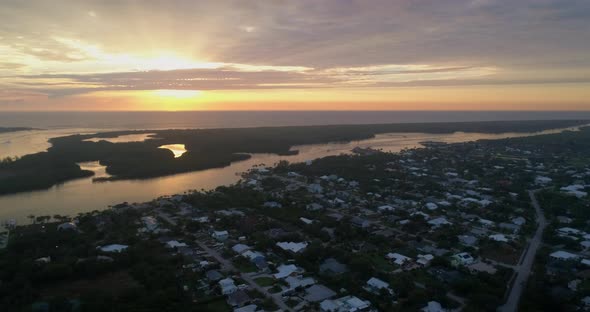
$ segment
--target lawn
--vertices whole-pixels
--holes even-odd
[[[259,286],[263,287],[267,287],[271,286],[275,284],[275,280],[273,278],[269,277],[259,277],[254,280]]]

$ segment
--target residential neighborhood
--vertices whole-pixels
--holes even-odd
[[[542,148],[533,140],[525,138],[452,144],[429,144],[427,148],[407,149],[397,153],[374,151],[328,157],[304,163],[261,164],[242,174],[242,180],[235,185],[162,197],[146,203],[123,203],[103,212],[94,212],[56,222],[35,222],[29,226],[13,228],[11,232],[15,250],[32,240],[45,242],[43,246],[20,256],[26,262],[13,266],[30,268],[33,275],[42,274],[72,281],[118,277],[122,281],[111,291],[140,297],[142,293],[151,293],[150,287],[158,285],[179,301],[180,310],[189,306],[196,311],[312,311],[335,312],[378,311],[536,311],[541,304],[556,307],[555,311],[590,310],[590,236],[589,212],[590,166],[586,163],[575,163],[580,154],[559,146]],[[45,300],[52,295],[41,288],[36,292],[13,300],[36,297],[33,311],[45,311],[53,302]],[[85,276],[82,266],[103,269],[104,277]],[[81,298],[63,298],[71,303]],[[148,276],[151,269],[161,273]],[[64,265],[71,269],[59,271]]]

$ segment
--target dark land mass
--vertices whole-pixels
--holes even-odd
[[[0,133],[4,133],[22,131],[26,131],[39,130],[43,130],[41,129],[26,127],[0,127]]]
[[[248,159],[248,153],[273,153],[283,155],[298,153],[289,149],[295,145],[343,142],[373,138],[376,134],[389,133],[442,133],[465,132],[495,133],[512,132],[532,132],[569,127],[587,124],[588,120],[556,120],[550,121],[457,122],[453,123],[426,123],[318,126],[215,129],[124,131],[84,135],[75,135],[51,139],[52,146],[48,151],[24,156],[20,159],[3,161],[0,165],[0,194],[6,194],[45,188],[73,179],[91,176],[92,172],[82,170],[76,163],[88,161],[98,161],[107,167],[106,171],[116,179],[135,179],[150,178],[179,173],[227,166],[236,161]],[[144,142],[112,143],[106,141],[92,142],[83,140],[91,138],[111,138],[125,134],[154,133],[153,138]],[[184,144],[187,152],[179,158],[174,158],[172,151],[157,148],[166,144]]]

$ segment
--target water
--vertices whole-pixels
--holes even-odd
[[[492,121],[503,120],[543,120],[566,119],[590,119],[590,112],[545,112],[515,111],[374,111],[218,111],[162,112],[0,112],[0,127],[29,127],[45,129],[41,131],[25,131],[0,134],[0,158],[19,156],[44,151],[51,146],[46,141],[50,138],[80,133],[84,134],[109,131],[155,129],[214,128],[234,128],[243,127],[354,124],[395,123],[430,122]]]
[[[45,129],[0,134],[0,157],[19,156],[43,151],[50,147],[48,139],[65,135],[82,134],[110,131],[151,129],[211,128],[340,124],[477,121],[508,120],[571,119],[590,118],[590,112],[430,112],[426,111],[414,112],[409,111],[399,112],[339,112],[310,111],[306,112],[0,112],[0,127],[31,127]],[[356,146],[379,148],[390,151],[419,146],[420,141],[435,140],[449,142],[457,142],[488,138],[492,139],[523,134],[506,134],[498,135],[466,133],[443,134],[439,135],[413,133],[380,135],[373,139],[343,144],[325,144],[294,147],[301,153],[290,156],[279,156],[271,154],[256,154],[249,160],[234,163],[228,167],[174,175],[146,180],[131,180],[93,183],[92,178],[74,180],[45,190],[0,196],[0,221],[15,217],[20,223],[27,222],[27,215],[74,215],[81,212],[104,209],[111,205],[126,201],[131,202],[143,202],[159,196],[185,192],[190,189],[208,189],[235,182],[240,178],[237,173],[246,171],[254,165],[263,163],[269,165],[285,160],[295,162],[348,152]],[[95,171],[95,177],[108,177],[104,167],[95,162],[79,164],[85,169]],[[142,134],[106,139],[113,142],[144,141],[149,135]],[[173,152],[182,153],[182,147],[173,147]]]
[[[386,151],[396,152],[406,148],[418,147],[422,141],[441,141],[449,143],[471,141],[481,139],[493,139],[529,135],[521,133],[489,134],[477,133],[464,133],[459,132],[451,134],[399,133],[378,135],[373,139],[343,143],[337,143],[297,146],[292,148],[299,151],[298,155],[282,156],[271,154],[253,154],[251,159],[233,163],[228,167],[173,175],[145,180],[129,180],[102,182],[93,183],[92,178],[85,178],[71,181],[45,190],[0,196],[0,220],[11,218],[17,219],[19,223],[27,223],[27,215],[75,215],[79,213],[105,209],[112,205],[123,202],[144,202],[163,195],[179,194],[192,189],[211,189],[221,185],[233,184],[240,179],[239,173],[246,171],[255,165],[263,164],[272,165],[282,160],[293,162],[301,162],[326,156],[347,153],[356,146],[380,148]],[[108,176],[103,167],[96,162],[80,163],[86,169],[95,171],[98,177]],[[552,130],[541,133],[551,133],[557,130]]]

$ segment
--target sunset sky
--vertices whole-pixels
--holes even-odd
[[[60,1],[2,0],[0,8],[0,110],[311,110],[590,110],[590,0],[267,0],[103,1],[83,0]]]

